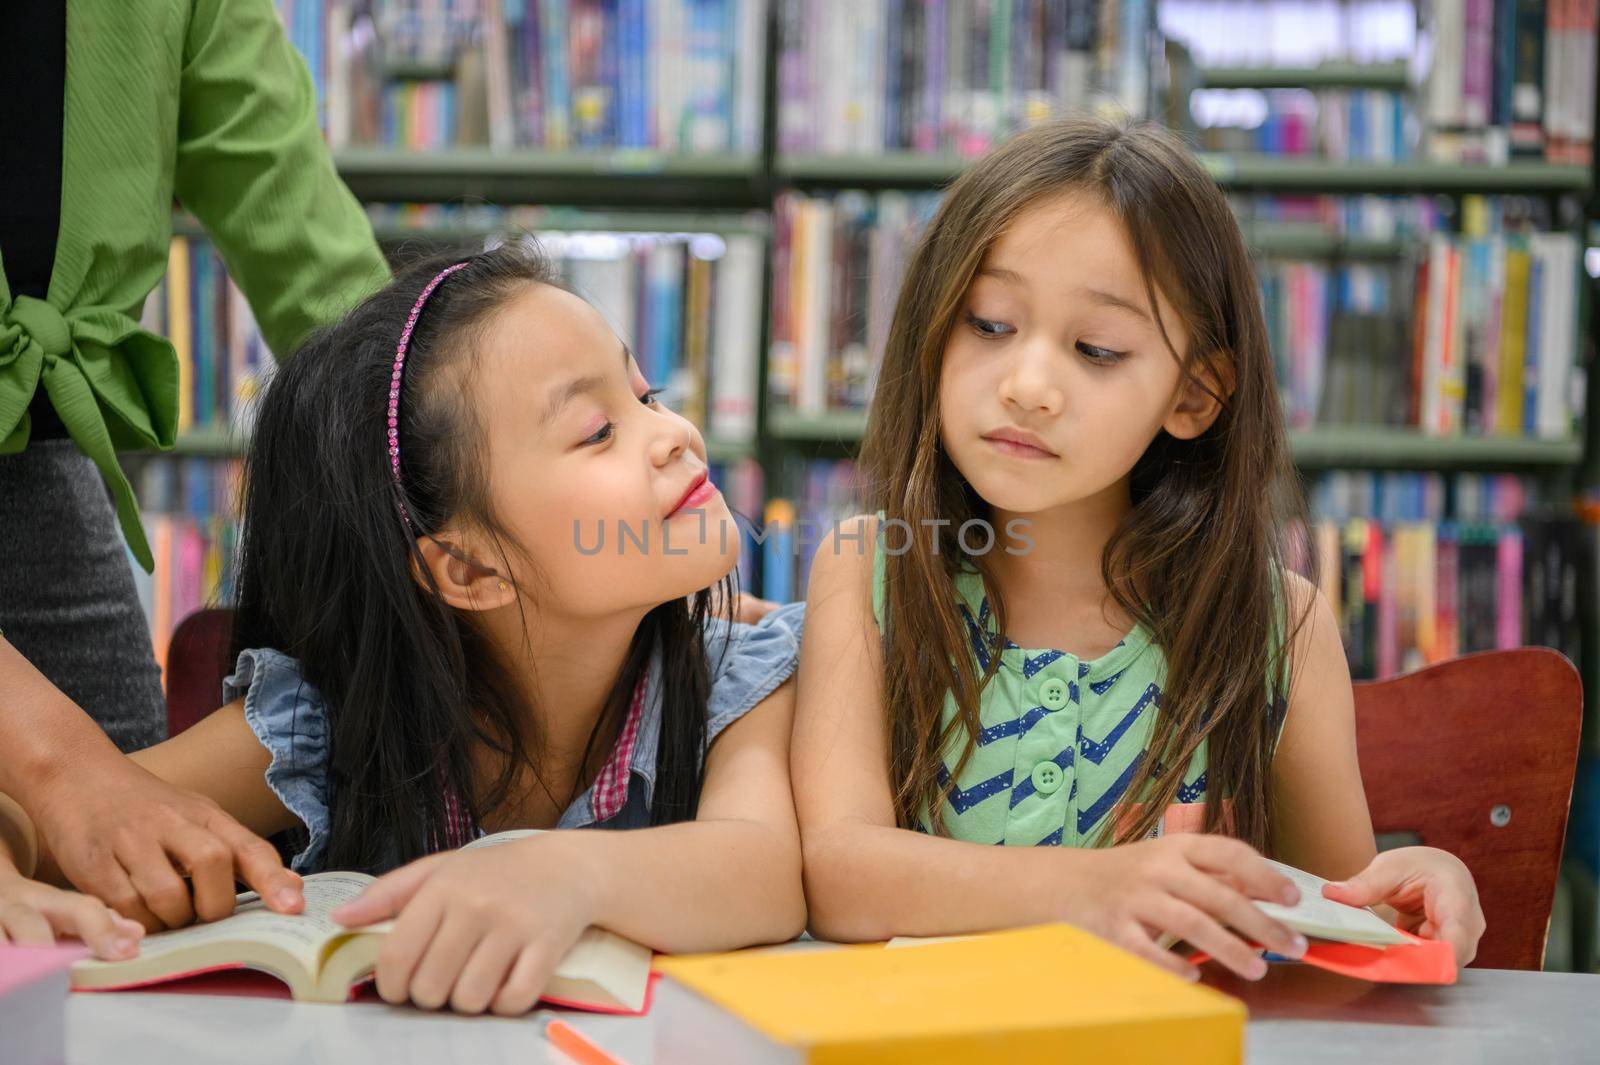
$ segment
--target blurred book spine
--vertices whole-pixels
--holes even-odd
[[[360,145],[436,150],[468,146],[549,151],[647,151],[672,154],[754,154],[761,146],[767,6],[763,0],[276,0],[287,31],[312,72],[324,129],[333,148]]]
[[[898,151],[970,156],[981,154],[1011,132],[1067,112],[1089,109],[1141,118],[1149,110],[1151,0],[779,0],[779,149],[795,154],[868,155]]]

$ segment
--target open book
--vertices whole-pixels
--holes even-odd
[[[1300,892],[1300,901],[1292,907],[1255,899],[1254,905],[1268,916],[1307,937],[1310,946],[1301,961],[1323,969],[1376,982],[1427,984],[1452,984],[1458,976],[1453,950],[1448,943],[1423,939],[1394,927],[1370,910],[1326,899],[1321,892],[1327,881],[1305,871],[1267,859],[1274,868],[1293,882]],[[897,937],[886,944],[890,947],[914,946],[970,938],[965,936],[937,936],[933,937]],[[1178,937],[1167,933],[1157,941],[1164,950],[1178,945]],[[1189,956],[1196,965],[1209,960],[1209,955],[1198,953]]]
[[[1369,909],[1344,904],[1324,897],[1322,889],[1328,882],[1322,878],[1283,863],[1267,859],[1268,864],[1291,881],[1300,892],[1300,901],[1293,907],[1257,900],[1254,905],[1268,916],[1307,937],[1373,946],[1406,945],[1413,940]]]
[[[234,915],[215,922],[149,935],[141,942],[139,957],[124,961],[81,960],[72,966],[71,985],[76,990],[124,990],[225,969],[246,968],[267,972],[284,982],[295,1000],[338,1003],[348,1001],[356,987],[371,978],[380,944],[393,921],[348,930],[331,919],[330,912],[360,895],[375,878],[361,873],[324,872],[304,878],[305,911],[291,916],[270,912],[255,893],[240,894]],[[646,948],[605,930],[589,927],[553,973],[542,1000],[550,1004],[605,1012],[638,1013],[646,1008],[652,953]],[[485,837],[468,846],[492,846],[533,834],[523,829]]]
[[[1253,904],[1268,916],[1307,937],[1310,946],[1301,961],[1323,969],[1372,981],[1425,984],[1451,984],[1457,980],[1457,968],[1452,947],[1448,943],[1422,939],[1392,926],[1370,909],[1352,906],[1325,898],[1322,889],[1329,882],[1311,873],[1268,859],[1270,865],[1294,883],[1302,896],[1294,907],[1258,900]],[[1204,954],[1192,957],[1197,963],[1208,959]]]

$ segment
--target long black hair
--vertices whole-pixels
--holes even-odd
[[[481,334],[497,310],[529,284],[557,285],[556,269],[529,241],[475,254],[431,295],[410,339],[400,399],[401,485],[393,483],[386,436],[390,377],[400,333],[423,286],[458,257],[417,261],[336,324],[313,335],[276,374],[260,405],[245,468],[244,517],[238,552],[233,650],[271,646],[293,657],[330,707],[329,792],[332,822],[325,864],[333,868],[374,870],[466,841],[482,818],[508,797],[526,766],[540,782],[540,715],[470,614],[442,601],[415,542],[453,519],[474,523],[503,550],[492,568],[511,579],[503,548],[520,549],[498,524],[487,491],[485,439],[469,386]],[[653,651],[660,651],[662,720],[651,809],[652,824],[691,818],[698,804],[710,672],[704,640],[708,619],[732,605],[731,576],[712,589],[654,607],[641,622],[588,743],[585,768],[599,736],[615,735]],[[501,767],[488,787],[474,785],[471,753],[487,748]]]

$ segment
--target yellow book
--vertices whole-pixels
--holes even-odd
[[[1502,435],[1520,435],[1523,431],[1524,391],[1523,387],[1530,259],[1526,247],[1513,247],[1506,251],[1505,286],[1502,298],[1501,334],[1499,346],[1500,364],[1497,379],[1497,404],[1496,431]]]
[[[682,414],[706,434],[708,425],[706,403],[706,383],[709,378],[709,354],[712,293],[712,266],[710,261],[690,255],[687,268],[684,334],[685,338],[684,365],[687,371],[687,394]]]
[[[167,331],[177,356],[178,380],[178,418],[176,429],[182,433],[193,426],[193,355],[191,333],[190,266],[188,238],[174,237],[170,245],[166,292],[168,301],[167,318]]]
[[[985,1061],[1024,1065],[1073,1061],[1144,1065],[1220,1065],[1242,1061],[1246,1010],[1240,1002],[1203,986],[1194,985],[1072,926],[1057,924],[892,949],[874,945],[814,950],[773,951],[658,959],[657,1065],[778,1062],[814,1065],[936,1065]]]

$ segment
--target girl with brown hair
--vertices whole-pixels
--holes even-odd
[[[1389,905],[1401,925],[1451,942],[1464,964],[1484,927],[1470,873],[1452,856],[1420,846],[1377,855],[1357,764],[1350,679],[1332,610],[1285,562],[1286,536],[1301,513],[1255,278],[1238,228],[1216,184],[1174,137],[1159,130],[1077,118],[1032,129],[989,154],[954,183],[911,258],[890,329],[862,456],[872,510],[826,538],[812,567],[792,761],[812,928],[834,940],[953,933],[1065,918],[1187,976],[1194,967],[1158,945],[1163,934],[1177,935],[1248,978],[1266,971],[1247,939],[1294,957],[1305,944],[1249,900],[1295,901],[1295,888],[1260,853],[1344,882],[1329,893],[1343,902]]]

